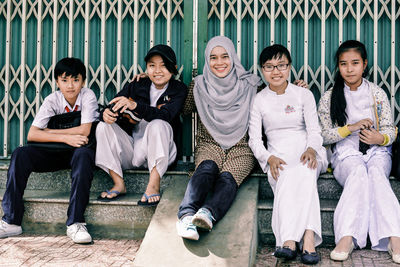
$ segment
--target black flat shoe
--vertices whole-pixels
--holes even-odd
[[[301,255],[301,262],[305,264],[316,264],[318,263],[320,259],[319,255],[315,252],[313,252],[309,253],[306,249]]]
[[[277,247],[275,251],[274,256],[278,258],[282,258],[287,260],[291,260],[295,259],[297,255],[297,251],[295,250],[290,249],[290,248],[286,246],[284,247]]]

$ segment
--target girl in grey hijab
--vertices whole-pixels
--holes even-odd
[[[179,209],[177,227],[178,234],[184,238],[195,240],[199,240],[198,227],[211,231],[213,225],[223,217],[230,207],[236,195],[237,188],[248,175],[254,167],[254,160],[253,155],[248,145],[248,137],[247,132],[249,121],[250,108],[258,86],[260,82],[260,78],[244,69],[237,56],[232,41],[225,37],[219,36],[213,38],[208,42],[205,52],[205,64],[202,75],[197,76],[189,87],[189,91],[184,108],[184,113],[190,113],[197,110],[199,117],[196,139],[195,157],[196,169],[188,184],[186,192]],[[213,192],[208,199],[207,196],[209,192]]]
[[[218,36],[213,38],[208,42],[205,53],[206,62],[203,70],[203,74],[195,78],[195,84],[193,92],[198,114],[211,135],[223,149],[228,149],[235,145],[245,134],[248,128],[250,106],[256,91],[260,78],[244,69],[239,60],[233,44],[231,40],[222,36]],[[213,73],[210,63],[210,57],[212,50],[216,47],[221,47],[225,49],[231,62],[231,67],[229,73],[224,77],[219,77]]]

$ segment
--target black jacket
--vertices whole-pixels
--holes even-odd
[[[183,83],[173,78],[169,81],[169,84],[166,90],[158,99],[155,107],[150,107],[150,88],[152,81],[148,78],[143,78],[138,81],[134,81],[125,85],[124,88],[114,97],[124,96],[128,98],[132,98],[137,104],[137,107],[131,111],[135,113],[136,116],[149,122],[155,119],[160,119],[166,121],[171,125],[174,132],[174,140],[178,147],[180,147],[177,141],[181,140],[182,132],[182,127],[179,115],[182,109],[187,93],[187,86]],[[135,125],[128,122],[128,120],[124,118],[117,119],[117,124],[131,136]],[[100,120],[103,120],[103,111],[100,115]]]

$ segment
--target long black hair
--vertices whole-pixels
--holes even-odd
[[[345,110],[347,105],[346,100],[344,94],[344,80],[340,73],[339,68],[339,58],[341,54],[350,50],[354,50],[359,53],[364,63],[367,59],[367,52],[364,44],[358,41],[354,40],[349,40],[342,43],[339,47],[335,55],[335,60],[336,64],[335,69],[336,73],[331,98],[330,109],[331,119],[333,124],[337,124],[338,126],[342,126],[346,125],[347,119],[347,115]],[[363,75],[364,78],[368,72],[368,68],[365,68]]]

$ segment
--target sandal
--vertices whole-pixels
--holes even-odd
[[[144,201],[139,200],[137,203],[139,206],[157,206],[160,201],[160,200],[152,202],[149,202],[149,198],[153,197],[158,196],[160,197],[161,195],[159,193],[155,194],[148,195],[145,193],[142,195],[147,199]]]
[[[114,201],[126,195],[126,193],[120,193],[122,192],[115,190],[111,190],[113,191],[106,190],[107,195],[103,197],[102,197],[101,193],[98,197],[97,200],[104,202],[109,202]],[[107,197],[112,194],[116,194],[116,196],[111,198]]]

